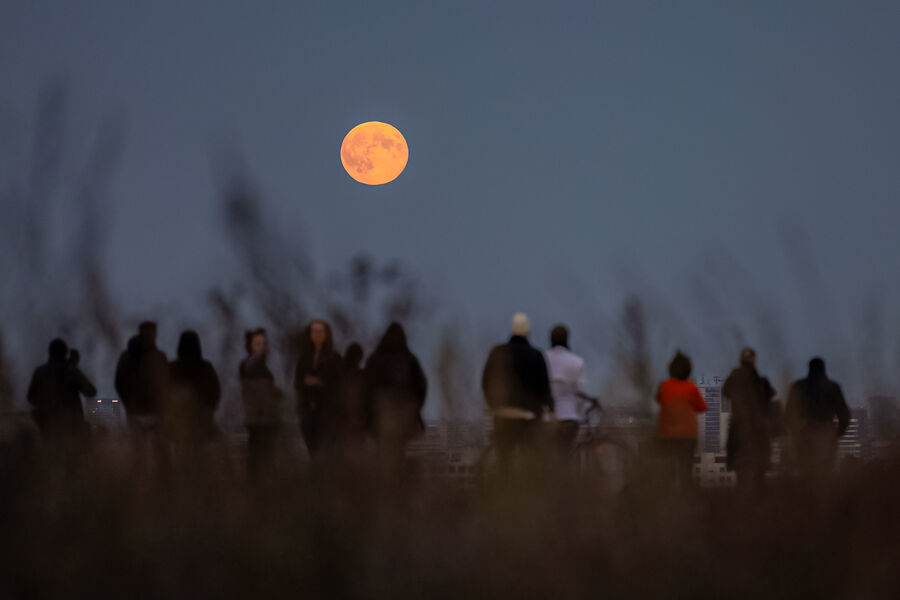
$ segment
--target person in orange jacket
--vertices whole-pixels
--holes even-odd
[[[698,432],[697,414],[707,411],[707,404],[694,383],[689,380],[692,368],[690,358],[678,350],[669,365],[669,378],[660,385],[655,398],[660,406],[656,436],[662,451],[674,464],[674,473],[677,481],[683,484],[690,484],[693,464],[693,458]]]

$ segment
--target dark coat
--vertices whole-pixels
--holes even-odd
[[[27,393],[27,400],[32,405],[34,419],[43,432],[57,431],[62,432],[69,430],[76,431],[83,427],[84,417],[81,396],[94,397],[97,392],[95,387],[79,369],[65,360],[52,359],[34,371]]]
[[[213,366],[210,362],[203,359],[198,337],[194,336],[189,337],[183,336],[178,351],[178,358],[169,364],[168,382],[169,388],[166,400],[166,419],[179,435],[194,439],[204,439],[214,432],[214,414],[221,397],[221,389],[219,379]]]
[[[491,351],[485,365],[482,377],[482,388],[487,403],[492,410],[504,407],[514,407],[529,411],[539,417],[545,409],[552,411],[554,406],[546,364],[542,353],[530,345],[526,337],[512,336],[508,343],[495,346]]]
[[[341,357],[329,348],[323,348],[317,358],[312,352],[305,352],[301,355],[295,368],[294,387],[297,392],[298,402],[304,410],[308,410],[315,413],[326,409],[331,403],[339,380],[341,368]],[[321,385],[307,385],[303,382],[307,376],[317,377],[321,381]]]
[[[267,365],[265,354],[256,354],[248,357],[240,364],[239,373],[243,405],[244,405],[245,424],[248,428],[264,426],[276,426],[281,422],[283,393],[275,384],[274,377]]]
[[[763,377],[751,366],[741,365],[730,373],[723,387],[722,394],[731,401],[731,418],[729,424],[727,447],[729,467],[734,468],[743,464],[751,465],[764,470],[768,465],[770,457],[770,442],[772,403],[775,393],[769,381]]]
[[[834,427],[834,419],[837,418],[838,422],[835,432],[838,438],[844,434],[849,425],[850,417],[850,412],[839,384],[829,379],[823,373],[819,376],[815,375],[794,382],[791,387],[786,410],[788,421],[792,431],[796,432],[805,427],[814,427],[821,426]]]
[[[424,427],[420,412],[424,405],[427,393],[427,379],[416,356],[409,350],[403,329],[398,324],[393,324],[389,328],[376,349],[368,359],[364,371],[367,402],[371,416],[371,428],[376,436],[395,435],[408,438],[423,431]]]
[[[129,417],[140,416],[158,416],[166,389],[169,367],[167,358],[151,341],[135,335],[130,340],[127,348],[118,361],[115,378],[115,388],[126,409]]]

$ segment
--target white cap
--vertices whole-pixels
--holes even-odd
[[[517,336],[527,337],[530,335],[531,329],[529,318],[525,313],[516,313],[512,319],[511,334]]]

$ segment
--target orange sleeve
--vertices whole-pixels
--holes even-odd
[[[698,388],[694,384],[692,392],[692,403],[695,410],[700,413],[706,412],[708,408],[707,404],[704,399],[700,393]]]

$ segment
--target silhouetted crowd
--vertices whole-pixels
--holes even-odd
[[[297,415],[303,439],[312,460],[360,461],[369,435],[377,440],[379,462],[386,473],[394,475],[401,469],[408,441],[425,429],[420,413],[427,393],[427,379],[416,356],[410,351],[404,329],[397,322],[390,325],[363,367],[364,353],[359,343],[351,343],[342,356],[335,351],[330,325],[322,320],[314,320],[305,328],[294,375]],[[188,458],[218,433],[213,418],[221,399],[221,386],[215,367],[204,358],[198,333],[188,330],[181,334],[175,359],[170,362],[157,345],[157,324],[143,321],[118,359],[114,386],[125,412],[138,459],[163,467],[176,458]],[[59,338],[50,343],[48,362],[35,369],[27,396],[36,423],[45,439],[67,446],[84,442],[89,432],[84,416],[81,397],[94,398],[97,390],[79,368],[77,352]],[[282,428],[284,395],[268,365],[269,345],[266,329],[258,328],[245,333],[246,355],[238,369],[248,440],[248,472],[257,479],[273,467]]]
[[[359,464],[366,458],[368,438],[376,440],[379,471],[388,477],[397,477],[403,468],[407,443],[425,430],[421,414],[428,390],[427,379],[401,325],[392,322],[367,360],[359,343],[349,343],[342,356],[335,350],[331,327],[323,320],[312,320],[303,332],[293,380],[300,431],[312,461]],[[569,329],[559,324],[550,333],[550,349],[543,353],[530,344],[530,319],[520,312],[513,316],[509,340],[491,349],[482,373],[482,391],[493,418],[493,442],[501,471],[511,472],[552,433],[556,450],[562,457],[573,448],[581,426],[586,423],[584,405],[594,400],[584,392],[583,359],[569,349]],[[199,334],[189,330],[181,333],[175,359],[170,362],[157,345],[157,324],[144,321],[122,352],[115,371],[115,388],[124,407],[137,457],[161,465],[193,455],[217,434],[214,417],[223,392],[214,365],[204,359]],[[726,458],[742,489],[761,489],[769,466],[773,435],[785,426],[790,433],[799,472],[820,481],[833,470],[838,439],[848,428],[849,412],[839,385],[828,378],[822,358],[810,360],[808,376],[792,384],[783,416],[770,381],[757,371],[755,350],[745,347],[721,391],[731,405]],[[275,464],[279,437],[283,429],[285,395],[268,365],[270,350],[266,329],[259,328],[245,332],[245,356],[238,369],[246,430],[248,473],[254,479],[264,478]],[[88,434],[81,399],[95,397],[96,389],[80,369],[78,352],[58,338],[50,343],[48,361],[35,370],[27,394],[35,423],[45,439],[71,445],[83,442]],[[691,359],[679,350],[669,364],[669,378],[661,383],[655,396],[659,407],[654,446],[671,463],[673,478],[679,486],[690,486],[698,433],[698,417],[708,406],[691,377]]]

